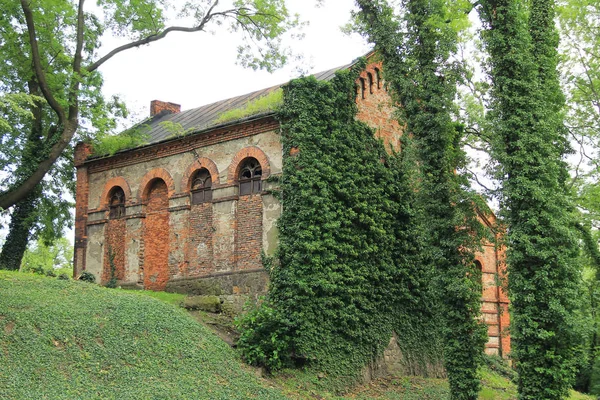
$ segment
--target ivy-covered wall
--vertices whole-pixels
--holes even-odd
[[[430,284],[435,273],[422,252],[423,234],[413,204],[414,191],[409,178],[408,163],[401,154],[388,154],[382,141],[375,138],[372,129],[356,119],[357,110],[355,81],[366,63],[362,60],[350,70],[340,72],[330,81],[318,81],[311,77],[294,80],[284,87],[284,103],[281,109],[283,157],[283,173],[280,183],[280,197],[283,211],[279,220],[280,240],[277,256],[264,263],[270,270],[271,285],[267,298],[258,309],[248,314],[241,324],[243,334],[238,344],[248,361],[274,368],[300,363],[316,367],[335,378],[355,379],[362,368],[380,356],[396,331],[407,369],[423,374],[437,370],[430,365],[440,365],[440,336],[435,315],[437,296]]]

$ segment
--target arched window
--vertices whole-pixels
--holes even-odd
[[[376,75],[377,89],[380,89],[381,87],[381,74],[379,69],[377,68],[374,69]]]
[[[370,72],[368,73],[367,74],[369,89],[369,93],[372,94],[373,94],[373,87],[374,83],[373,76]]]
[[[365,94],[366,88],[365,79],[363,78],[359,78],[360,84],[361,98],[364,99],[365,99]]]
[[[212,201],[212,182],[210,173],[205,169],[201,169],[196,172],[193,178],[191,188],[191,204],[198,204]]]
[[[109,218],[112,219],[120,218],[125,216],[125,195],[123,189],[119,187],[115,187],[111,192],[109,200]]]
[[[260,193],[262,190],[262,183],[261,179],[262,175],[262,169],[260,163],[254,158],[248,158],[242,162],[239,175],[239,195],[246,195],[254,193]]]

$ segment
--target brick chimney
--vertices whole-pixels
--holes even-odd
[[[182,107],[178,104],[156,100],[152,100],[150,107],[150,117],[154,116],[162,112],[162,111],[166,111],[173,114],[180,113]]]

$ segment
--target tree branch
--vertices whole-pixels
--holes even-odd
[[[181,32],[190,33],[202,31],[207,23],[214,17],[220,15],[226,15],[236,10],[229,10],[217,13],[213,13],[214,8],[217,6],[219,1],[217,0],[211,6],[198,25],[194,27],[190,27],[172,26],[165,29],[161,32],[146,37],[126,44],[118,47],[114,49],[100,59],[86,67],[86,71],[90,72],[94,71],[107,61],[116,55],[124,51],[134,48],[160,40],[172,32]]]
[[[78,98],[81,75],[82,54],[84,42],[84,27],[85,19],[83,9],[85,0],[79,0],[77,20],[76,47],[73,63],[73,81],[69,93],[69,112],[68,116],[69,120],[76,120],[78,117],[79,106],[78,108]]]
[[[34,69],[38,83],[44,97],[50,106],[56,113],[61,124],[65,122],[65,113],[63,108],[54,97],[48,85],[45,74],[41,65],[41,60],[33,17],[33,13],[30,7],[30,0],[21,0],[21,6],[25,16],[29,38]]]

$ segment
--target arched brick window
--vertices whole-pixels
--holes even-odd
[[[479,260],[475,260],[474,263],[475,269],[475,273],[479,280],[479,283],[483,284],[483,268],[482,264]]]
[[[239,195],[246,195],[256,193],[260,193],[262,190],[262,168],[259,162],[254,158],[251,157],[244,160],[241,165],[238,179],[239,183]]]
[[[372,94],[373,94],[373,88],[374,82],[373,75],[369,72],[367,73],[367,77],[369,88],[369,93]]]
[[[380,89],[381,87],[381,73],[379,69],[377,68],[374,69],[376,77],[377,89]]]
[[[364,78],[359,78],[360,86],[361,99],[365,99],[366,95],[365,93],[366,89],[366,85],[365,80]]]
[[[109,199],[109,219],[115,219],[120,218],[125,216],[125,194],[122,188],[116,187],[111,190],[111,193]]]
[[[197,171],[194,176],[192,180],[191,189],[191,204],[198,204],[212,201],[212,181],[211,176],[208,170],[203,168]]]

